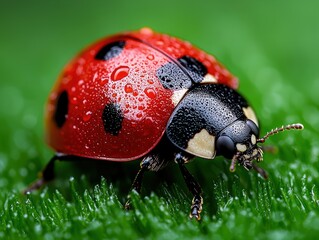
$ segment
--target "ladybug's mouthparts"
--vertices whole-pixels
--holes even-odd
[[[263,159],[263,152],[262,148],[256,145],[255,144],[255,148],[248,150],[244,153],[240,153],[237,158],[237,162],[241,165],[246,169],[248,170],[252,169],[253,165],[253,161],[255,160],[258,162],[262,161]]]
[[[258,163],[259,162],[263,160],[263,151],[260,146],[255,145],[254,147],[244,152],[237,152],[234,156],[231,161],[230,171],[233,172],[234,172],[236,167],[236,163],[238,163],[244,167],[245,169],[249,170],[253,168],[253,162],[255,159]]]

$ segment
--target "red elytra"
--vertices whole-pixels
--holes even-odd
[[[124,33],[105,38],[88,47],[77,56],[66,66],[51,93],[48,100],[46,111],[46,141],[55,151],[69,155],[73,155],[90,158],[117,161],[128,161],[142,157],[154,148],[164,134],[167,122],[175,106],[172,100],[174,90],[165,88],[156,75],[156,71],[165,64],[186,55],[195,58],[205,66],[207,70],[217,81],[236,89],[238,85],[237,79],[233,76],[212,56],[186,42],[167,35],[156,33],[149,29],[144,28],[139,31]],[[113,102],[120,106],[123,117],[121,128],[118,134],[112,135],[104,130],[102,116],[105,105]],[[120,54],[106,61],[95,59],[96,54],[105,46],[116,41],[125,41],[125,45]],[[63,91],[67,92],[68,100],[67,115],[62,127],[57,125],[54,119],[59,94]]]

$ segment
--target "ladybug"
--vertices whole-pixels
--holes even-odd
[[[54,164],[56,160],[74,160],[82,158],[123,162],[141,159],[140,168],[132,185],[132,190],[140,192],[144,171],[158,171],[172,162],[177,163],[188,187],[193,196],[190,217],[199,220],[203,204],[201,187],[187,170],[185,164],[195,157],[213,159],[220,155],[231,160],[230,170],[234,171],[237,163],[248,169],[254,169],[266,178],[266,172],[255,165],[252,161],[262,161],[263,150],[256,143],[262,143],[270,136],[283,130],[304,128],[301,124],[288,125],[271,131],[264,138],[259,138],[259,125],[255,113],[246,100],[235,90],[239,87],[237,79],[212,56],[186,42],[170,36],[153,32],[150,28],[144,28],[138,31],[123,33],[105,38],[88,47],[74,58],[64,69],[48,98],[45,118],[47,143],[56,153],[42,172],[41,178],[27,188],[25,192],[35,190],[54,178]],[[131,207],[129,197],[125,208]]]

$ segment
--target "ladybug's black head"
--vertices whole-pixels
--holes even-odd
[[[235,166],[237,162],[248,170],[254,167],[253,162],[255,159],[257,162],[263,160],[263,152],[260,146],[257,145],[257,143],[263,143],[268,137],[277,133],[281,131],[287,130],[298,129],[303,129],[303,124],[295,124],[289,125],[274,129],[261,138],[259,138],[259,129],[257,125],[251,120],[247,119],[248,120],[238,120],[233,123],[224,129],[218,136],[216,140],[216,147],[217,155],[221,155],[229,159],[232,159],[232,163],[230,168],[231,172],[235,170]]]
[[[258,161],[262,160],[262,152],[261,148],[257,144],[257,140],[259,136],[259,128],[253,121],[249,120],[238,120],[233,123],[224,129],[219,135],[216,142],[216,149],[218,155],[222,155],[227,158],[232,159],[236,157],[237,161],[246,168],[249,169],[252,167],[252,160],[256,160]]]

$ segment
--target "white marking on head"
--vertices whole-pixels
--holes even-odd
[[[245,115],[245,116],[256,124],[257,127],[258,125],[258,121],[256,116],[252,108],[248,106],[247,108],[242,107],[244,108],[242,108]]]
[[[252,155],[255,156],[258,154],[258,150],[256,149],[254,149]]]
[[[186,151],[197,156],[209,159],[213,159],[214,158],[216,153],[215,150],[215,136],[211,135],[207,132],[208,131],[204,129],[199,132],[200,133],[195,134],[193,138],[189,140],[188,145],[186,149]]]
[[[203,81],[200,82],[202,83],[217,83],[217,79],[212,75],[208,73],[209,74],[206,74],[203,80]]]
[[[253,133],[251,137],[251,142],[254,146],[256,144],[257,140],[256,141],[256,137]]]
[[[171,96],[172,102],[174,105],[175,106],[177,105],[184,96],[188,90],[189,89],[183,89],[175,91],[174,90],[172,97]]]
[[[236,149],[240,152],[245,152],[247,149],[246,145],[238,143],[236,145]]]

